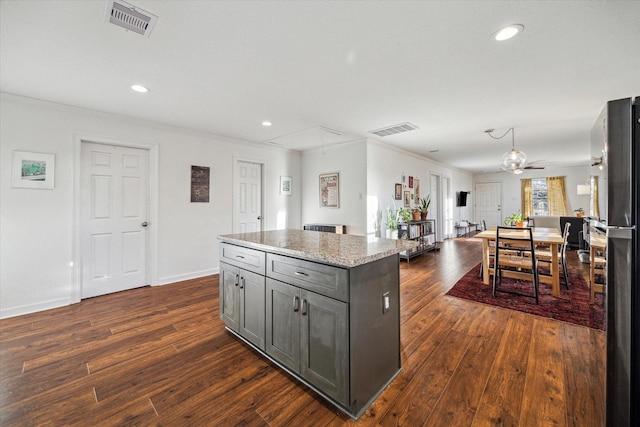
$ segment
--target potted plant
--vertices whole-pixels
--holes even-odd
[[[404,223],[408,223],[411,219],[412,217],[412,213],[410,209],[406,208],[401,208],[399,211],[400,216],[402,220]]]
[[[421,218],[421,210],[417,208],[414,208],[411,213],[412,213],[412,219],[415,221],[419,221]]]
[[[522,227],[523,225],[523,219],[522,215],[519,211],[517,214],[513,214],[508,217],[504,219],[504,225],[509,226],[515,225],[517,227]]]
[[[582,208],[579,208],[574,210],[574,212],[576,212],[577,217],[584,217],[585,215],[584,209]]]
[[[425,198],[420,199],[420,206],[421,218],[422,220],[426,220],[428,213],[428,209],[430,205],[430,195],[426,195],[428,196]]]
[[[395,209],[395,204],[393,210],[388,206],[386,207],[387,213],[387,217],[386,224],[387,226],[386,237],[390,239],[398,239],[398,225],[400,218],[400,211]]]

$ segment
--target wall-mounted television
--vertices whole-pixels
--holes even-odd
[[[461,191],[457,193],[457,199],[456,206],[461,207],[467,206],[467,198],[468,192],[464,191]]]

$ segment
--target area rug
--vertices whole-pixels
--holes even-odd
[[[561,283],[561,296],[557,298],[552,296],[551,285],[541,283],[539,289],[539,304],[535,305],[535,298],[498,292],[495,299],[492,294],[492,284],[484,285],[480,276],[480,263],[460,279],[447,294],[452,296],[549,318],[567,322],[600,330],[604,330],[604,317],[603,294],[596,294],[595,303],[590,305],[590,291],[587,283],[580,272],[574,268],[569,267],[569,274],[571,282],[568,291]],[[532,283],[520,282],[514,279],[503,278],[503,284],[519,288],[518,292],[532,293]]]

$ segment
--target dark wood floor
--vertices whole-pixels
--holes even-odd
[[[401,264],[401,337],[403,370],[359,421],[354,422],[228,333],[218,318],[218,276],[150,288],[143,288],[86,300],[76,305],[0,321],[0,426],[95,425],[334,426],[338,425],[473,426],[497,425],[516,426],[600,426],[604,408],[604,333],[585,328],[453,298],[444,295],[457,280],[480,260],[481,243],[459,238],[445,242],[441,251]],[[570,252],[570,262],[578,265],[574,252]]]

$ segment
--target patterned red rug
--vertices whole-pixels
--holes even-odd
[[[603,294],[596,294],[594,305],[590,304],[590,291],[587,283],[580,272],[574,268],[569,267],[569,274],[571,282],[568,291],[561,283],[561,296],[557,298],[551,295],[551,285],[541,283],[539,289],[539,304],[535,305],[535,298],[498,292],[495,299],[492,294],[492,285],[483,285],[481,276],[479,278],[480,265],[477,265],[460,279],[446,295],[452,296],[523,312],[601,330],[604,330],[604,302]],[[532,293],[532,283],[520,282],[513,279],[503,278],[503,284],[509,284],[523,293]]]

